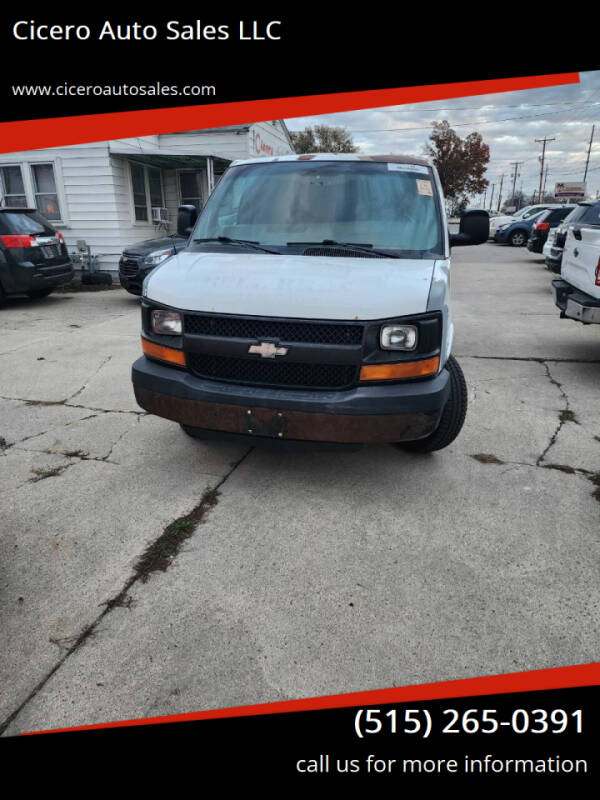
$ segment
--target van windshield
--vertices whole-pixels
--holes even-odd
[[[192,238],[196,240],[226,237],[278,248],[327,242],[348,243],[398,252],[410,258],[443,257],[445,238],[442,228],[439,199],[431,170],[425,166],[387,162],[310,160],[243,164],[229,169],[211,196],[195,227]]]

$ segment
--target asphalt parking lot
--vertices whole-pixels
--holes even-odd
[[[452,281],[456,333],[454,349],[469,384],[469,410],[463,432],[448,449],[432,455],[412,455],[387,445],[350,452],[285,452],[188,439],[176,424],[144,414],[134,401],[129,368],[139,353],[139,301],[122,290],[53,295],[41,301],[13,300],[0,313],[0,589],[0,724],[4,734],[317,695],[590,662],[599,658],[600,462],[600,329],[559,319],[542,259],[522,249],[489,245],[454,250]]]

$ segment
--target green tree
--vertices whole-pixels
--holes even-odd
[[[316,125],[312,127],[308,126],[302,131],[291,131],[290,134],[296,153],[300,154],[307,153],[349,153],[356,152],[360,149],[353,143],[351,133],[344,128],[325,125]]]
[[[473,132],[462,140],[450,126],[447,120],[439,122],[434,120],[432,133],[429,138],[430,143],[426,148],[427,155],[431,158],[438,171],[446,199],[453,199],[463,196],[482,194],[490,182],[484,177],[490,157],[488,145],[484,143],[480,134]]]

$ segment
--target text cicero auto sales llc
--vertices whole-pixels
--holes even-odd
[[[249,21],[239,20],[235,33],[229,24],[213,25],[196,20],[192,23],[183,23],[178,20],[172,20],[165,23],[162,33],[157,26],[138,22],[127,24],[115,24],[107,19],[95,32],[90,26],[83,24],[63,24],[39,23],[34,20],[20,20],[13,24],[12,34],[15,39],[21,41],[65,41],[76,40],[85,41],[89,39],[118,41],[145,40],[150,41],[160,38],[169,41],[227,40],[236,34],[239,41],[280,41],[282,21],[274,20],[265,23],[254,20]]]

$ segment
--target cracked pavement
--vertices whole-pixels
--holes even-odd
[[[456,336],[454,350],[467,376],[470,404],[464,431],[446,451],[424,457],[389,447],[369,447],[356,452],[279,451],[188,439],[175,424],[144,414],[136,405],[130,383],[130,365],[140,352],[138,300],[122,291],[55,295],[40,301],[16,300],[0,313],[0,516],[0,728],[4,734],[266,701],[596,661],[599,655],[600,465],[600,329],[560,319],[549,290],[551,276],[538,258],[521,249],[488,245],[454,250],[452,282]],[[166,532],[182,531],[180,543],[151,574],[139,573],[140,559],[168,539]]]

